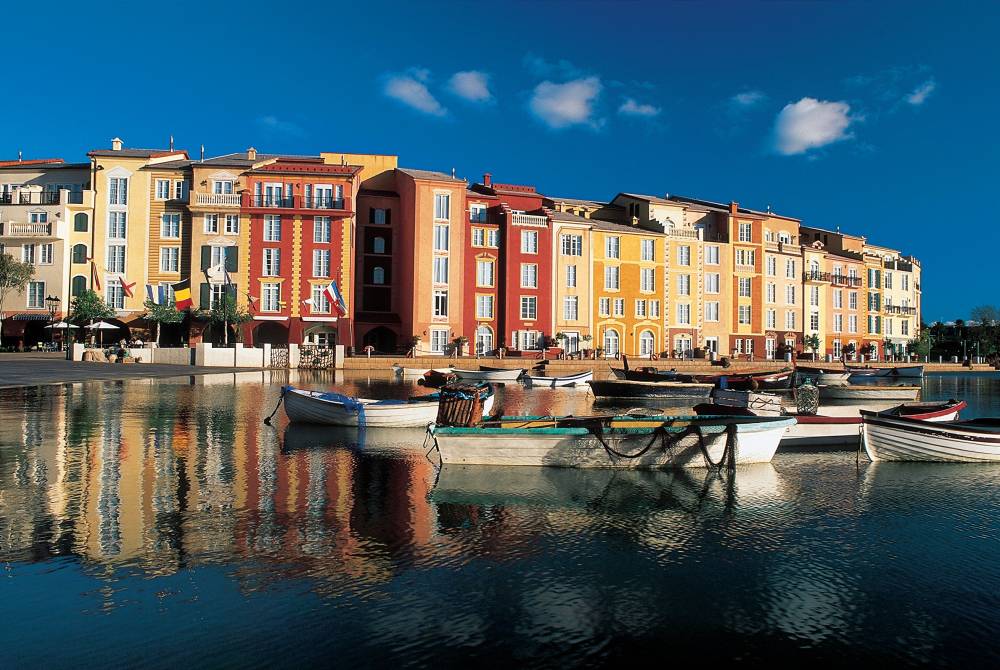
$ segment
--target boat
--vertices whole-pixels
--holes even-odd
[[[507,369],[489,368],[481,367],[480,370],[472,370],[452,369],[452,373],[460,379],[471,381],[504,382],[513,382],[518,380],[526,371],[523,369]]]
[[[854,368],[848,367],[847,370],[851,373],[851,377],[861,378],[864,377],[885,377],[922,378],[924,374],[924,365],[915,365],[913,366],[902,366],[883,368]]]
[[[394,365],[393,368],[397,376],[408,377],[419,377],[423,376],[429,372],[430,368],[410,368]]]
[[[709,397],[714,386],[710,384],[666,381],[658,382],[619,380],[592,380],[587,382],[596,398],[603,400],[633,400],[656,399],[685,400],[695,400]]]
[[[881,413],[862,411],[862,445],[869,459],[873,461],[923,461],[961,463],[1000,463],[1000,418],[982,418],[965,421],[945,422],[926,421],[905,416],[894,416]]]
[[[443,372],[437,369],[431,369],[422,378],[417,380],[418,385],[434,388],[439,388],[458,379],[450,368],[448,372]]]
[[[610,368],[616,379],[635,381],[680,381],[691,382],[691,375],[682,375],[673,370],[660,370],[654,367],[648,366],[634,369],[624,368]]]
[[[525,376],[526,385],[531,387],[550,388],[575,386],[592,380],[593,376],[593,370],[588,370],[580,372],[555,376],[533,375],[529,374]]]
[[[795,371],[791,368],[778,371],[763,371],[732,374],[698,374],[690,375],[690,381],[697,383],[709,383],[719,387],[731,388],[739,390],[747,390],[768,389],[772,390],[789,388]]]
[[[691,467],[708,468],[770,462],[785,430],[795,422],[795,418],[783,417],[710,416],[643,416],[616,415],[589,417],[557,417],[513,416],[483,423],[475,427],[455,427],[431,425],[428,429],[433,438],[443,464],[649,469]]]
[[[893,376],[908,378],[922,378],[924,374],[924,365],[918,365],[916,366],[905,366],[893,368]]]
[[[842,385],[849,383],[851,373],[846,371],[842,372],[840,371],[817,368],[805,368],[800,366],[796,368],[796,385],[800,385],[808,380],[814,384],[823,386]]]
[[[353,397],[331,392],[312,391],[286,386],[281,390],[286,414],[291,422],[338,426],[366,427],[370,426],[393,427],[417,427],[426,426],[437,419],[442,393],[414,397],[407,400],[377,400]],[[488,415],[493,407],[494,397],[489,385],[483,385],[482,392],[486,395],[483,399],[483,415]]]
[[[891,376],[892,368],[877,368],[865,367],[863,368],[851,367],[844,368],[850,373],[851,378],[859,378],[884,377]]]
[[[820,387],[820,399],[857,400],[871,399],[880,400],[917,400],[921,387],[915,386],[865,385],[854,385],[850,385]]]

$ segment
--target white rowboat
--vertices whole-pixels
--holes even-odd
[[[460,379],[471,381],[504,382],[513,382],[518,380],[526,371],[522,369],[498,370],[479,370],[475,371],[469,370],[454,369],[450,371]]]
[[[593,371],[590,370],[567,375],[551,376],[526,375],[526,384],[531,387],[550,388],[573,386],[586,383],[593,378]]]
[[[862,438],[865,451],[871,461],[922,461],[964,463],[1000,463],[1000,419],[978,419],[948,423],[939,423],[862,411]]]
[[[285,412],[291,422],[338,426],[425,427],[436,420],[440,398],[439,394],[430,394],[424,399],[420,397],[408,400],[378,400],[346,397],[337,394],[286,387],[284,397]],[[483,402],[483,416],[488,415],[493,405],[494,397],[491,393]]]
[[[853,385],[846,385],[844,386],[828,386],[820,388],[820,398],[825,399],[834,399],[857,400],[862,399],[885,400],[916,400],[920,392],[920,386]]]

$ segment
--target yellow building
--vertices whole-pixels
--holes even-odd
[[[594,251],[592,234],[593,220],[563,211],[553,211],[550,216],[553,227],[553,316],[554,332],[566,336],[559,344],[570,354],[576,353],[585,348],[589,349],[594,335],[593,330],[594,308],[593,304],[594,286],[591,273]]]

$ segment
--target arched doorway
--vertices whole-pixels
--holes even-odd
[[[255,345],[269,344],[274,345],[287,345],[289,342],[289,332],[287,327],[283,323],[272,321],[267,321],[262,323],[253,330],[253,341]]]
[[[616,358],[619,354],[619,349],[620,337],[617,331],[613,329],[609,329],[605,331],[604,338],[604,356],[607,358]]]
[[[312,346],[331,347],[337,345],[337,333],[336,328],[328,325],[320,325],[305,331],[303,344]]]
[[[384,326],[380,326],[370,330],[363,336],[362,347],[372,346],[375,352],[380,353],[395,353],[397,346],[398,335],[390,329]]]
[[[654,352],[655,344],[655,338],[651,330],[643,330],[639,336],[639,355],[642,357],[649,357]]]
[[[494,341],[492,329],[486,325],[482,325],[476,330],[475,350],[478,355],[486,355],[494,350]]]

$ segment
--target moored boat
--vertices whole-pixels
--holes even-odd
[[[396,375],[404,377],[419,377],[423,376],[429,372],[430,368],[416,368],[402,367],[397,364],[392,367]]]
[[[770,462],[785,429],[794,423],[794,418],[778,417],[703,416],[658,416],[638,418],[626,415],[603,417],[506,417],[470,428],[439,426],[429,427],[443,464],[456,464],[648,469],[687,467],[712,467]]]
[[[800,385],[806,381],[810,381],[814,384],[825,386],[847,384],[851,374],[850,372],[824,369],[818,368],[806,368],[799,365],[796,369],[796,376],[795,381],[796,385]]]
[[[533,375],[529,374],[524,377],[526,384],[531,387],[548,388],[566,387],[579,385],[590,381],[593,377],[593,370],[587,370],[574,373],[566,374],[555,376]]]
[[[655,399],[688,400],[707,398],[711,393],[714,386],[710,384],[665,381],[661,382],[655,382],[620,380],[592,380],[588,382],[595,397],[601,400],[636,400]]]
[[[648,366],[634,369],[624,368],[611,368],[613,374],[617,379],[633,381],[649,381],[653,382],[664,381],[678,381],[691,382],[691,376],[679,374],[674,370],[660,370],[654,367]]]
[[[908,378],[922,378],[924,374],[924,365],[918,365],[916,366],[905,366],[893,368],[893,376]]]
[[[852,378],[873,377],[884,377],[891,376],[892,372],[892,368],[877,368],[867,367],[861,368],[848,366],[846,369]]]
[[[724,382],[726,388],[741,390],[756,390],[761,389],[772,390],[789,388],[795,371],[791,369],[775,371],[760,371],[732,374],[692,374],[690,381],[697,383],[709,383],[721,388]]]
[[[871,461],[923,461],[961,463],[1000,463],[1000,418],[982,418],[965,421],[945,422],[926,421],[909,417],[862,411],[862,443],[865,451]]]
[[[878,400],[916,400],[921,390],[919,386],[862,385],[844,385],[842,386],[832,386],[820,387],[820,395],[821,399],[856,400],[863,400],[867,399]]]
[[[286,386],[281,390],[286,414],[291,422],[338,426],[422,427],[430,424],[437,418],[441,395],[438,393],[415,397],[408,400],[378,400],[358,398],[330,392],[312,391]],[[488,415],[492,408],[494,400],[492,390],[483,385],[483,414]]]
[[[510,369],[488,368],[483,367],[479,370],[471,370],[453,369],[452,372],[460,379],[471,381],[504,382],[512,382],[516,381],[525,373],[525,369]]]

